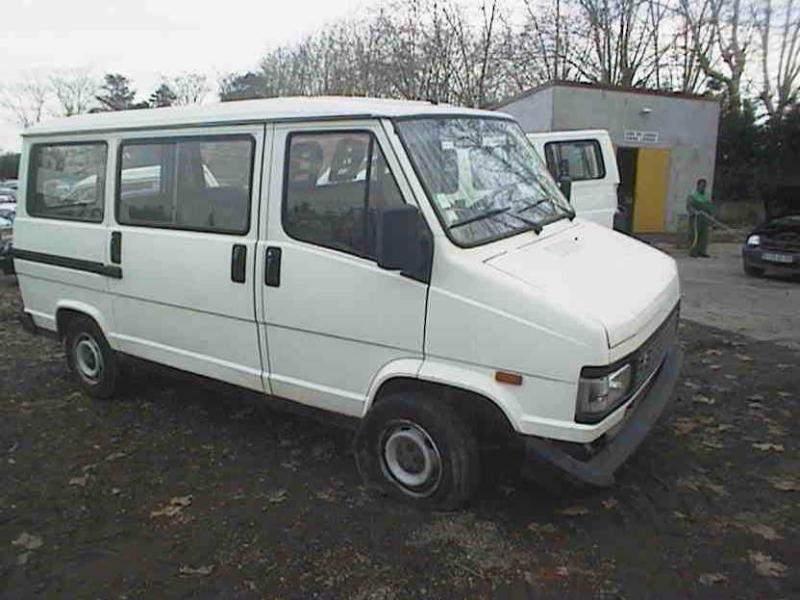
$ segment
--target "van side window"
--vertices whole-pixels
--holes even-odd
[[[103,142],[96,143],[38,144],[33,146],[30,158],[29,183],[26,201],[27,214],[36,217],[82,221],[100,223],[103,219],[107,153],[107,145]]]
[[[249,229],[252,170],[254,141],[248,135],[223,138],[189,138],[123,142],[120,152],[121,159],[117,174],[117,221],[122,224],[192,230],[220,233],[245,234]]]
[[[545,143],[545,152],[548,169],[555,179],[559,179],[560,165],[567,166],[569,175],[573,181],[591,180],[604,178],[606,173],[599,142],[595,140],[579,140],[575,141],[551,142]]]
[[[287,234],[294,238],[371,259],[375,258],[375,240],[377,220],[380,211],[386,207],[396,207],[405,204],[402,195],[375,138],[368,132],[348,132],[304,133],[291,134],[288,141],[284,187],[283,226]]]

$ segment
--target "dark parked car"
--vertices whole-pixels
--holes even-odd
[[[15,189],[4,187],[0,185],[0,203],[17,203],[17,192]]]
[[[800,184],[778,186],[770,194],[765,202],[766,220],[749,234],[742,249],[744,270],[750,276],[761,276],[767,271],[795,274],[800,274]]]
[[[14,266],[12,254],[13,248],[13,243],[11,239],[6,240],[0,240],[0,271],[3,271],[6,275],[15,274]]]
[[[10,275],[14,272],[12,256],[13,236],[13,225],[17,211],[7,206],[0,205],[0,270]]]

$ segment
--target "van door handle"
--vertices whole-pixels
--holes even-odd
[[[121,243],[122,239],[121,236],[121,232],[117,231],[111,232],[110,251],[110,259],[112,263],[117,264],[121,264]]]
[[[246,263],[247,249],[245,245],[239,244],[235,244],[232,249],[231,266],[231,281],[239,283],[244,283],[246,278]]]
[[[266,250],[265,273],[265,285],[272,287],[280,287],[281,263],[282,250],[278,247],[268,247]]]

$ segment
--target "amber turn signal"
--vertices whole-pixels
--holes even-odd
[[[513,385],[521,385],[523,379],[521,375],[514,373],[502,371],[495,371],[495,378],[497,382]]]

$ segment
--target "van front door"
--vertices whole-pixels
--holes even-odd
[[[379,123],[369,121],[349,124],[276,126],[273,145],[267,239],[259,242],[261,308],[258,319],[269,348],[269,380],[273,394],[350,415],[361,415],[372,381],[383,368],[408,369],[409,376],[415,374],[422,355],[427,285],[378,267],[375,258],[376,217],[381,208],[402,205],[411,195],[395,157]]]
[[[160,132],[143,136],[127,136],[117,141],[116,224],[109,232],[111,262],[120,265],[122,278],[111,283],[114,318],[113,337],[124,352],[181,369],[263,392],[262,366],[255,315],[254,286],[261,156],[263,150],[264,126],[217,128],[201,131]]]

